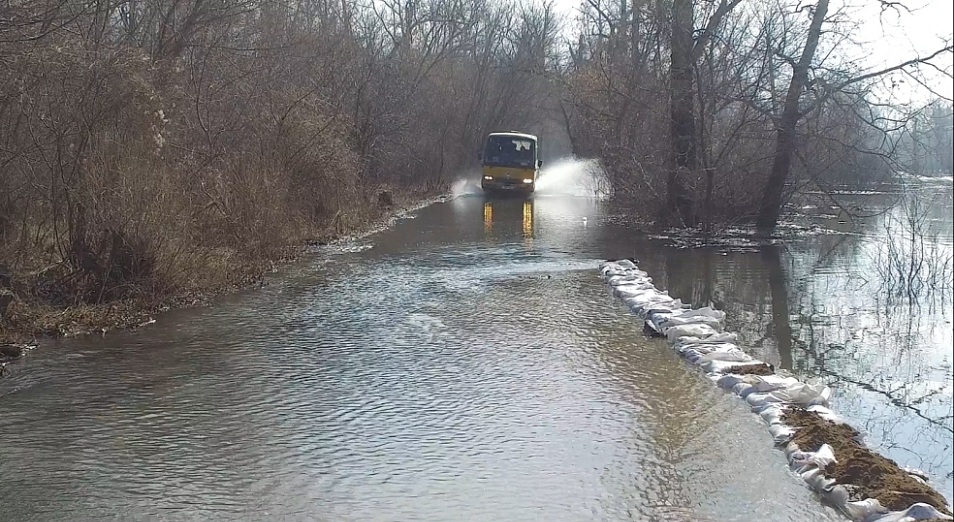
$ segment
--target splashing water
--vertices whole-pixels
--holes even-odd
[[[583,197],[594,197],[602,199],[609,195],[609,185],[605,175],[597,159],[564,158],[556,161],[550,166],[545,166],[542,170],[538,179],[535,192],[542,195],[559,195]]]
[[[454,182],[451,187],[451,197],[455,198],[478,195],[483,193],[479,180],[461,178]]]
[[[565,196],[605,198],[609,196],[609,183],[597,159],[563,158],[542,169],[537,180],[535,195],[554,195]],[[481,187],[478,174],[474,179],[468,178],[460,178],[451,185],[451,199],[480,195],[484,193]]]

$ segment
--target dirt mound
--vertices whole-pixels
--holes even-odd
[[[724,373],[726,374],[753,375],[763,376],[774,375],[774,368],[770,365],[766,363],[760,363],[758,364],[738,365],[727,368]]]
[[[893,461],[873,452],[857,441],[859,433],[849,426],[832,422],[815,413],[795,407],[783,414],[782,421],[796,429],[793,440],[802,451],[817,451],[824,443],[830,446],[838,462],[829,465],[825,471],[827,475],[848,489],[852,500],[876,499],[886,508],[897,511],[906,509],[915,503],[929,504],[945,514],[950,514],[944,497],[928,485],[919,481],[904,471]]]

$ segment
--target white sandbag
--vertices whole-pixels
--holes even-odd
[[[677,353],[691,361],[694,361],[701,357],[712,354],[729,354],[744,353],[736,345],[728,343],[707,344],[701,343],[700,344],[678,345],[681,347],[676,349]],[[717,359],[720,357],[714,356],[710,359]]]
[[[674,302],[673,298],[667,294],[654,289],[648,289],[631,295],[624,298],[624,302],[628,305],[633,306],[644,306],[656,302]]]
[[[666,323],[676,312],[672,310],[663,311],[658,309],[650,309],[645,311],[646,320],[655,331],[662,332],[662,325]]]
[[[632,285],[651,284],[652,280],[645,272],[635,271],[624,274],[608,277],[607,283],[614,287]]]
[[[645,317],[652,313],[657,313],[661,311],[670,312],[674,310],[679,309],[684,306],[680,299],[673,299],[665,292],[661,292],[657,291],[657,296],[663,296],[666,298],[661,300],[655,297],[649,301],[644,303],[633,303],[631,306],[632,311],[641,317]]]
[[[693,324],[704,324],[710,326],[718,332],[722,331],[722,323],[716,318],[704,316],[693,316],[687,317],[680,315],[671,316],[660,322],[659,327],[663,329],[674,326]]]
[[[774,424],[769,426],[769,431],[776,445],[784,444],[791,440],[794,435],[795,431],[794,429],[783,424]]]
[[[817,405],[812,405],[806,408],[807,411],[816,413],[824,419],[838,424],[845,424],[844,420],[827,407],[819,404],[815,404]]]
[[[788,387],[776,390],[770,393],[785,402],[806,406],[817,405],[826,406],[831,395],[831,388],[820,384],[799,383]]]
[[[699,316],[712,318],[717,320],[721,323],[724,322],[726,315],[724,311],[716,310],[707,306],[702,308],[687,311],[680,316],[685,317],[699,317]]]
[[[836,484],[834,479],[827,477],[822,469],[815,468],[807,471],[801,474],[802,479],[815,491],[827,498],[829,491],[830,493]]]
[[[604,263],[600,269],[601,275],[605,281],[606,280],[611,277],[625,274],[627,271],[615,263]]]
[[[708,361],[718,360],[731,361],[736,361],[748,357],[745,353],[740,350],[726,351],[701,352],[694,349],[689,349],[679,353],[689,362],[696,365],[700,365]]]
[[[844,513],[854,520],[864,521],[879,517],[889,511],[882,506],[878,500],[871,498],[866,499],[855,501],[847,500],[840,504],[836,504],[841,508]]]
[[[823,444],[816,452],[796,451],[790,455],[790,466],[795,473],[803,474],[811,470],[824,470],[829,464],[837,462],[831,447],[827,444]]]
[[[752,408],[758,408],[772,404],[782,404],[787,402],[774,395],[770,392],[760,392],[756,393],[751,393],[744,399]]]
[[[949,521],[954,519],[950,516],[942,513],[932,506],[924,503],[916,503],[903,511],[899,511],[876,514],[869,518],[865,519],[865,522],[911,522],[915,521],[936,519]]]
[[[743,398],[751,393],[752,385],[746,382],[739,382],[730,389],[736,395]]]
[[[690,351],[702,354],[706,354],[716,352],[727,352],[740,351],[737,345],[730,343],[716,343],[698,342],[696,343],[679,343],[674,345],[674,349],[680,354],[684,354]]]
[[[646,309],[669,304],[672,300],[666,297],[663,297],[648,303],[635,303],[631,302],[627,303],[632,313],[640,317],[644,317]]]
[[[788,442],[782,449],[787,459],[790,463],[794,454],[800,451],[798,445],[793,442]]]
[[[632,313],[640,317],[644,317],[644,310],[647,308],[670,303],[672,299],[665,296],[653,296],[649,301],[642,299],[625,299],[624,302],[629,308]]]
[[[831,392],[827,386],[821,385],[813,385],[800,382],[792,386],[775,390],[770,392],[758,393],[754,393],[748,396],[746,400],[752,407],[761,406],[770,403],[789,403],[803,406],[820,405],[826,405]]]
[[[762,410],[759,414],[763,421],[770,425],[783,424],[782,416],[786,413],[787,409],[784,405],[776,404]]]
[[[704,366],[709,363],[717,361],[724,362],[729,362],[746,363],[753,358],[740,350],[735,350],[733,351],[717,351],[700,355],[693,363]]]
[[[659,295],[659,293],[653,288],[636,289],[628,290],[627,287],[617,287],[617,289],[621,288],[626,289],[619,296],[622,300],[628,304],[630,300],[647,300]]]
[[[728,390],[733,390],[736,385],[741,383],[745,383],[743,375],[735,374],[725,374],[719,376],[716,382],[719,387]]]
[[[708,342],[714,343],[719,342],[737,343],[737,334],[733,332],[721,332],[704,339]]]
[[[675,326],[664,329],[663,332],[670,342],[674,342],[681,337],[707,338],[718,333],[717,331],[710,326],[702,324],[690,324],[686,325]]]
[[[697,349],[711,351],[723,346],[737,348],[736,344],[730,342],[718,341],[711,342],[707,339],[691,338],[691,337],[679,341],[672,346],[676,351],[680,351],[688,349]]]
[[[838,462],[831,447],[827,444],[823,444],[817,451],[813,452],[812,461],[814,463],[821,469],[825,469],[830,464],[836,463]]]
[[[826,491],[822,495],[825,501],[829,503],[830,505],[838,507],[845,511],[844,507],[849,501],[850,495],[848,490],[843,485],[837,484],[831,484]],[[853,520],[857,520],[855,517],[849,517]]]
[[[791,377],[784,377],[776,375],[768,375],[766,376],[753,376],[750,382],[755,387],[755,391],[762,392],[768,392],[793,386],[800,383],[798,379]]]
[[[755,387],[747,382],[743,382],[744,386],[738,385],[737,386],[739,389],[737,393],[740,398],[745,399],[751,394],[759,391]]]
[[[621,274],[609,276],[606,280],[609,285],[615,287],[630,284],[643,284],[651,281],[647,281],[648,277],[647,275],[636,273],[627,273],[625,274]]]
[[[654,289],[651,283],[641,283],[639,284],[632,284],[620,285],[613,288],[614,297],[622,298],[633,297],[640,295],[644,292],[654,290]]]

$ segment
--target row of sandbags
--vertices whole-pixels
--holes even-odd
[[[708,307],[694,309],[655,287],[650,276],[629,260],[603,262],[600,266],[601,275],[616,297],[622,300],[634,314],[644,319],[646,331],[658,336],[664,336],[681,357],[702,369],[712,381],[741,398],[766,422],[777,445],[783,446],[792,471],[801,476],[806,483],[833,505],[837,506],[851,519],[866,522],[900,522],[937,519],[954,520],[928,504],[918,503],[903,511],[889,511],[875,499],[852,501],[846,488],[823,474],[827,464],[836,461],[831,447],[826,444],[814,452],[801,451],[791,440],[795,430],[783,422],[782,417],[787,407],[800,406],[835,422],[843,422],[828,406],[832,390],[826,385],[801,382],[797,378],[775,375],[759,375],[731,373],[732,367],[763,365],[774,371],[771,366],[748,355],[737,346],[737,334],[724,331],[725,313]]]

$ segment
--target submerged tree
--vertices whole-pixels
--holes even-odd
[[[759,228],[770,230],[774,228],[779,218],[783,204],[784,187],[791,171],[792,163],[796,148],[796,128],[800,119],[804,116],[800,103],[802,93],[808,82],[810,66],[815,54],[829,5],[829,0],[819,0],[812,10],[812,17],[805,44],[800,57],[792,66],[791,80],[785,97],[782,112],[777,122],[775,152],[771,170],[766,182],[756,223]]]

